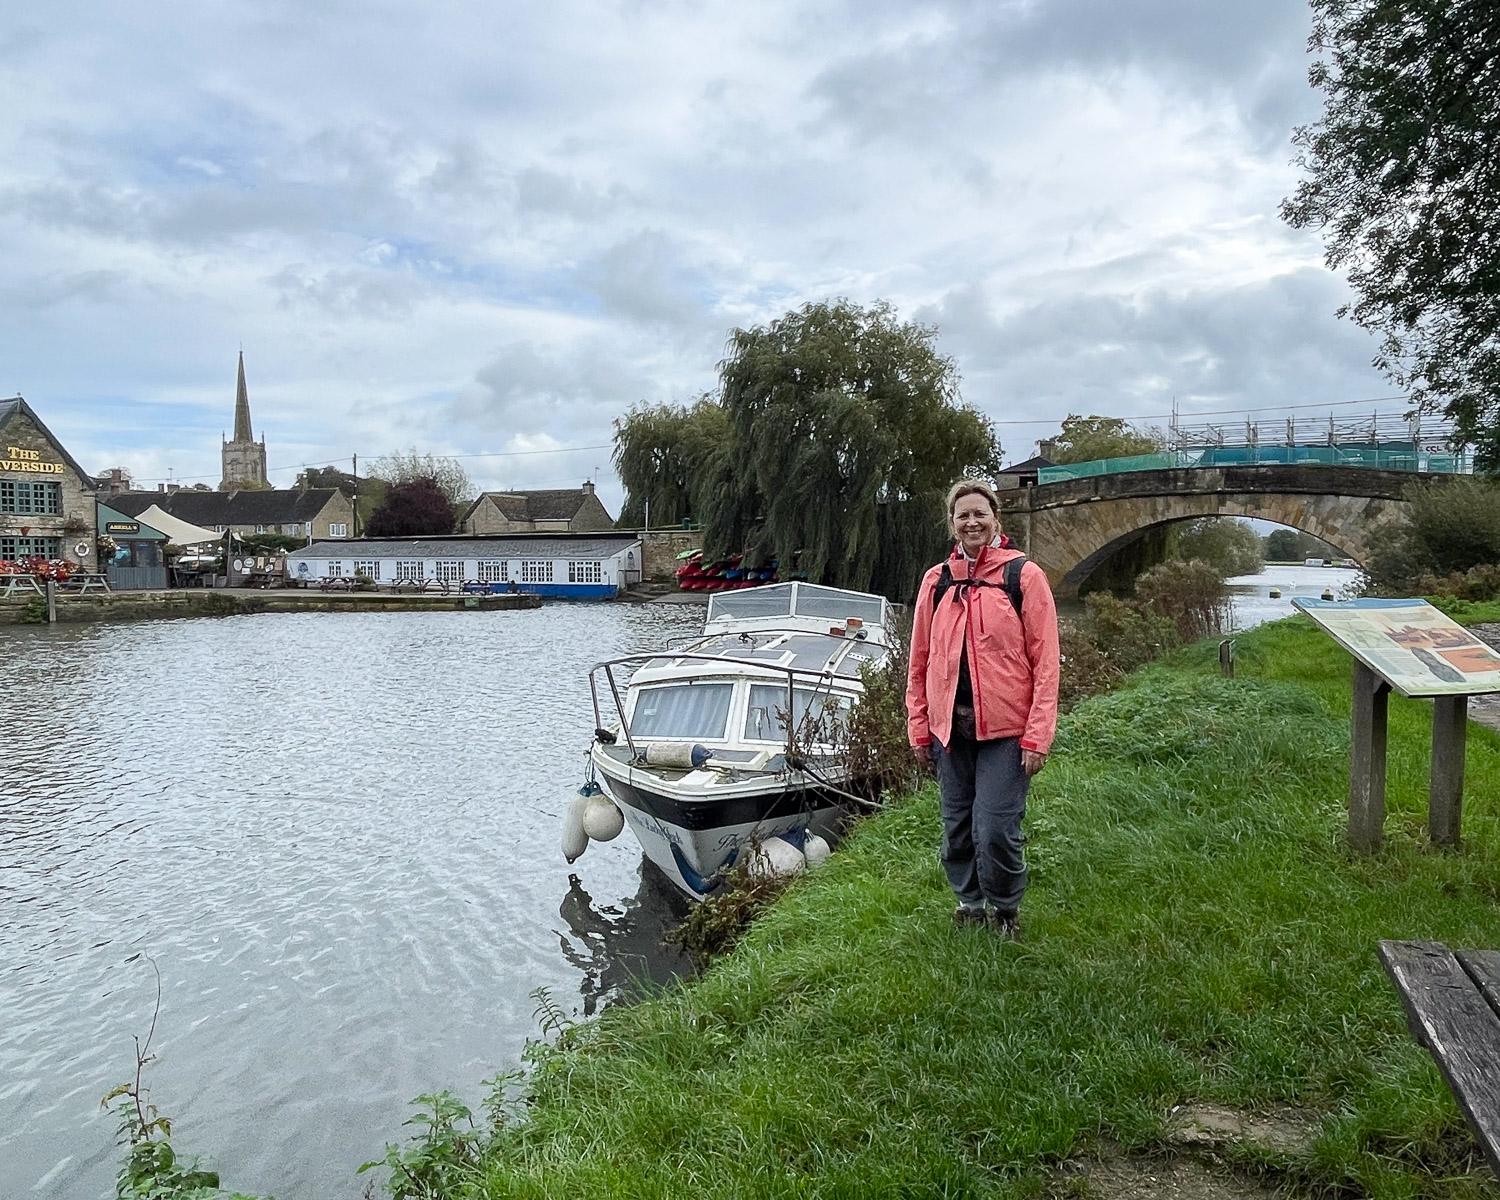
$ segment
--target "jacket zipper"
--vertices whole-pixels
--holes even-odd
[[[983,722],[977,648],[977,642],[973,637],[974,612],[977,588],[967,588],[966,603],[968,609],[965,633],[965,639],[970,643],[969,652],[969,662],[975,717],[975,731],[976,741],[981,739],[981,731],[984,727]],[[987,547],[981,547],[970,568],[970,579],[977,579],[980,562]],[[981,633],[983,631],[982,604],[980,607],[979,619]]]

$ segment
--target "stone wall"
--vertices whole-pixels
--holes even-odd
[[[61,485],[62,514],[57,515],[0,513],[0,535],[59,538],[63,557],[82,563],[92,570],[97,569],[94,543],[96,527],[95,493],[91,482],[84,479],[68,465],[61,449],[22,409],[13,415],[0,435],[0,479],[29,482],[55,482]],[[27,469],[21,463],[58,468],[45,470]],[[82,543],[87,552],[80,555],[77,548]]]
[[[675,581],[675,573],[679,563],[677,556],[683,552],[702,548],[702,530],[667,529],[639,532],[643,548],[643,578],[647,580],[662,580]]]

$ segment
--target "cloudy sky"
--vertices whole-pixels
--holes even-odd
[[[231,425],[236,352],[244,346],[256,432],[266,435],[273,483],[290,485],[299,466],[408,448],[458,455],[480,486],[568,486],[597,473],[612,509],[620,497],[608,464],[612,420],[635,403],[685,400],[711,388],[728,332],[820,298],[891,299],[902,315],[933,323],[962,373],[964,397],[996,420],[1009,459],[1025,458],[1066,412],[1189,414],[1389,397],[1365,335],[1334,316],[1344,285],[1322,268],[1320,242],[1282,226],[1275,210],[1296,180],[1289,132],[1318,111],[1305,79],[1309,14],[1301,0],[859,0],[814,2],[410,0],[201,0],[193,5],[56,0],[0,10],[0,395],[23,394],[90,471],[123,464],[141,481],[218,479],[220,434]]]

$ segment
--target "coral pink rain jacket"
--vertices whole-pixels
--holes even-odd
[[[933,595],[943,564],[932,567],[923,577],[915,604],[907,691],[908,735],[913,747],[936,741],[948,746],[962,650],[967,638],[978,740],[1019,737],[1022,748],[1047,753],[1055,733],[1059,676],[1059,646],[1055,602],[1042,568],[1028,561],[1021,570],[1022,616],[1018,616],[1004,586],[1004,564],[1021,554],[1006,544],[983,548],[972,565],[957,546],[947,564],[956,583],[971,576],[1001,586],[948,589],[934,610]]]

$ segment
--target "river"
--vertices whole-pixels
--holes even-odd
[[[1232,614],[1231,631],[1242,631],[1268,621],[1291,615],[1295,612],[1291,602],[1293,598],[1318,598],[1330,590],[1335,598],[1345,598],[1346,591],[1357,584],[1361,574],[1359,569],[1298,566],[1266,566],[1258,574],[1231,578],[1227,581],[1231,595]],[[1273,589],[1281,592],[1280,598],[1271,598],[1270,593]]]
[[[516,1065],[527,1038],[537,1035],[535,988],[579,1017],[628,992],[633,977],[668,979],[686,964],[659,942],[684,905],[658,876],[643,877],[640,852],[629,831],[568,867],[557,850],[561,812],[579,784],[592,723],[586,668],[702,627],[700,606],[552,605],[529,612],[287,614],[118,625],[0,628],[1,710],[7,777],[0,807],[0,1196],[109,1197],[123,1154],[101,1096],[134,1073],[133,1036],[148,1034],[160,981],[160,1012],[145,1078],[151,1101],[174,1120],[174,1145],[220,1170],[226,1186],[288,1200],[359,1197],[368,1179],[354,1171],[402,1138],[413,1096],[449,1085],[474,1104],[483,1078]]]

